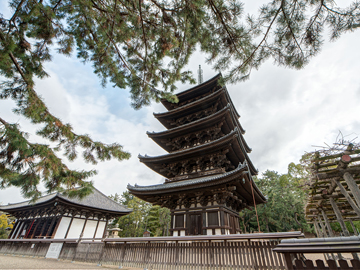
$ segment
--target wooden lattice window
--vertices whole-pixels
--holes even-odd
[[[175,228],[184,228],[184,215],[175,215]]]
[[[218,212],[209,212],[208,215],[208,226],[218,226],[219,224]]]

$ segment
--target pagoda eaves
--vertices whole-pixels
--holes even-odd
[[[219,175],[204,176],[199,178],[172,182],[168,182],[164,184],[160,184],[147,186],[131,185],[129,183],[127,187],[130,192],[140,198],[153,203],[160,204],[159,198],[153,195],[160,195],[165,192],[176,198],[174,199],[181,197],[181,192],[190,192],[197,193],[202,190],[206,195],[206,189],[215,186],[220,186],[226,183],[228,187],[232,186],[236,186],[236,189],[233,189],[233,194],[234,192],[244,205],[244,207],[254,205],[253,200],[251,186],[253,186],[255,201],[258,204],[264,203],[266,199],[249,176],[249,172],[246,163],[239,165],[236,169]]]
[[[166,112],[160,113],[154,113],[154,116],[168,129],[180,126],[197,120],[208,116],[215,113],[225,107],[230,105],[234,120],[239,118],[240,116],[237,112],[232,102],[226,89],[226,87],[222,87],[215,92],[208,95],[200,99],[172,110]],[[239,128],[244,135],[245,131],[241,126],[239,122],[238,124]]]
[[[238,121],[234,121],[231,112],[230,104],[229,104],[217,112],[206,117],[194,121],[187,124],[160,132],[147,132],[147,135],[152,139],[167,152],[172,152],[207,142],[207,141],[216,139],[225,134],[229,133],[236,128],[241,129],[240,125],[238,125]],[[250,154],[251,149],[247,144],[243,137],[243,132],[238,132],[240,139],[245,151]]]
[[[221,73],[219,73],[212,78],[207,81],[193,87],[187,90],[177,94],[178,99],[179,97],[179,102],[177,103],[171,103],[164,99],[161,102],[167,110],[172,110],[176,108],[180,107],[188,103],[190,103],[206,95],[215,91],[221,87],[218,83],[218,82],[221,77]]]
[[[239,139],[239,134],[236,128],[228,134],[216,140],[200,145],[182,150],[159,156],[152,157],[139,155],[139,160],[153,170],[167,178],[175,178],[171,180],[186,179],[202,175],[222,173],[233,169],[237,167],[239,163],[242,163],[248,160],[251,174],[256,175],[257,171],[245,152]],[[169,176],[173,174],[173,177]]]

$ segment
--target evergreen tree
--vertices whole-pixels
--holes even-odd
[[[290,163],[288,169],[288,173],[281,175],[276,172],[267,170],[260,179],[260,177],[255,180],[256,184],[265,196],[267,196],[267,203],[257,206],[257,212],[259,219],[260,231],[265,232],[284,232],[294,230],[311,231],[310,227],[306,222],[304,209],[307,195],[307,191],[304,187],[306,172],[301,165],[297,165]],[[255,209],[249,210],[247,209],[240,213],[240,224],[244,232],[255,232],[259,231]]]
[[[343,9],[337,7],[333,1],[275,0],[261,7],[259,15],[244,17],[243,3],[236,0],[138,0],[111,0],[107,1],[93,0],[9,0],[12,16],[5,18],[0,15],[0,74],[4,79],[1,85],[0,99],[13,99],[16,104],[15,112],[21,114],[40,127],[37,134],[54,143],[56,147],[43,144],[31,143],[17,125],[0,118],[0,187],[16,186],[21,188],[23,195],[34,200],[41,196],[38,186],[42,181],[48,192],[67,190],[69,196],[84,196],[92,191],[92,183],[86,180],[96,172],[70,170],[55,152],[62,150],[69,160],[76,159],[80,146],[84,160],[93,164],[113,158],[120,160],[127,159],[130,155],[117,143],[109,144],[93,141],[89,136],[76,134],[70,125],[63,122],[51,113],[36,91],[34,79],[47,77],[43,64],[51,59],[54,52],[66,55],[76,54],[81,61],[90,62],[104,86],[108,81],[116,87],[130,89],[133,107],[137,109],[149,104],[151,100],[159,101],[162,97],[177,103],[177,97],[173,94],[175,81],[194,81],[190,72],[183,69],[197,46],[208,55],[208,60],[216,70],[227,72],[225,78],[233,82],[248,78],[251,69],[259,67],[262,62],[271,57],[279,64],[300,69],[318,52],[323,41],[323,34],[326,26],[330,27],[331,39],[335,39],[345,32],[352,31],[359,27],[359,4],[355,2]]]
[[[123,230],[119,233],[120,237],[141,237],[146,230],[150,231],[151,236],[167,236],[170,228],[170,210],[159,206],[154,206],[132,195],[126,190],[121,196],[117,194],[109,196],[112,199],[132,209],[132,213],[128,215],[122,217],[114,221],[114,224],[118,222],[119,228]]]
[[[157,205],[150,207],[149,213],[147,219],[147,229],[151,234],[151,236],[168,236],[169,234],[171,216],[170,215],[170,210],[166,208],[163,208]]]

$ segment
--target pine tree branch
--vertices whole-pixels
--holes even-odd
[[[130,66],[123,55],[120,51],[116,43],[111,36],[107,31],[105,31],[106,35],[109,39],[110,43],[113,44],[114,48],[116,51],[118,56],[121,60],[122,62],[128,70],[132,73],[133,73],[134,69],[130,67]],[[93,32],[91,28],[88,27],[88,30],[92,33],[94,41],[97,43],[98,43],[98,40],[96,36]],[[100,25],[100,22],[95,18],[95,19]],[[85,18],[87,21],[86,15]]]
[[[108,14],[108,11],[101,8],[96,4],[94,0],[92,0],[90,1],[94,4],[92,6],[99,11],[103,13]]]
[[[131,74],[131,76],[133,76],[137,78],[141,81],[142,81],[143,85],[149,85],[152,90],[152,92],[154,92],[158,93],[157,95],[164,93],[164,91],[158,89],[153,85],[143,78],[139,77],[136,73],[135,69],[128,63],[123,55],[120,51],[116,43],[110,34],[106,30],[106,28],[103,28],[106,35],[109,39],[110,43],[114,45],[113,46],[118,56],[122,62]],[[101,25],[101,22],[95,17],[96,22],[100,25]],[[142,57],[137,54],[139,58],[144,59],[142,60],[146,59]],[[126,43],[126,41],[123,42],[128,46],[130,45]],[[94,35],[95,39],[94,39],[97,43],[97,39]],[[88,28],[91,33],[93,31],[89,28]],[[142,33],[146,36],[145,32]]]
[[[29,81],[15,57],[12,52],[9,52],[9,56],[16,68],[18,72],[27,86],[27,99],[28,105],[25,105],[22,112],[23,115],[31,119],[33,123],[45,123],[46,125],[43,130],[49,129],[51,130],[53,126],[57,126],[58,128],[57,132],[61,132],[57,136],[62,136],[66,138],[68,142],[62,141],[59,142],[59,146],[65,143],[67,143],[69,147],[76,144],[80,142],[85,148],[91,150],[88,153],[88,157],[91,158],[92,162],[96,162],[95,159],[90,156],[92,150],[96,150],[100,154],[96,147],[90,148],[96,143],[86,136],[80,136],[74,133],[69,126],[64,125],[60,120],[52,115],[48,110],[46,106],[36,93],[33,88],[33,83]],[[114,151],[118,151],[113,147],[117,147],[119,151],[121,146],[109,146],[102,144],[98,146],[100,146],[101,151],[105,150],[108,151],[114,148]],[[32,109],[37,110],[41,110],[37,116],[37,120],[33,115],[29,113]],[[125,152],[121,152],[121,159],[126,158],[130,155]],[[49,137],[49,133],[47,135],[45,131],[40,134],[44,137]],[[0,31],[0,40],[4,42],[4,37]],[[116,157],[120,159],[120,155]],[[31,107],[35,106],[36,108]]]
[[[148,51],[147,53],[147,50],[148,48],[147,41],[145,33],[144,23],[143,20],[142,9],[141,4],[142,6],[142,0],[139,0],[139,5],[140,17],[142,28],[143,37],[145,49],[144,66],[145,68],[147,64]],[[145,82],[145,77],[146,71],[144,67],[143,74],[143,82]]]
[[[183,6],[177,7],[173,9],[165,8],[165,7],[160,5],[157,1],[153,0],[151,0],[152,3],[160,9],[164,11],[176,12],[177,11],[182,8],[183,8]]]
[[[8,124],[5,120],[0,117],[0,122],[5,126],[9,125]]]
[[[62,1],[63,0],[59,0],[54,6],[52,9],[54,12],[59,4],[60,6],[60,4]]]
[[[304,33],[305,36],[306,34],[312,27],[314,23],[315,23],[319,16],[323,6],[324,0],[321,0],[321,2],[319,6],[315,15],[313,17],[312,15],[311,21]],[[303,38],[300,43],[305,39]]]
[[[280,12],[281,8],[281,5],[276,12],[269,26],[267,26],[267,30],[263,36],[262,40],[258,43],[257,47],[253,50],[250,56],[245,59],[240,66],[239,66],[232,71],[230,76],[234,75],[234,73],[240,70],[250,62],[253,58],[255,54],[259,49],[264,42],[266,42],[266,40],[275,21]]]
[[[222,16],[219,11],[217,7],[212,0],[208,0],[209,3],[212,9],[215,14],[220,20],[220,21],[229,37],[235,49],[239,56],[242,54],[238,51],[237,45],[236,47],[235,41],[232,35],[229,30],[227,25],[224,21]],[[246,55],[246,52],[244,48],[240,45],[241,50],[243,51],[244,55]]]
[[[19,73],[24,81],[25,81],[27,85],[31,85],[28,82],[24,73],[17,61],[13,54],[11,53],[13,52],[9,52],[8,54],[9,56],[16,68]],[[3,42],[5,42],[5,38],[2,32],[0,30],[0,40]]]
[[[0,122],[4,124],[5,128],[0,130],[1,134],[0,141],[1,148],[0,151],[0,188],[12,186],[20,187],[24,196],[29,197],[34,201],[42,195],[38,188],[38,184],[42,181],[47,189],[49,193],[55,190],[62,190],[64,185],[69,189],[78,186],[83,187],[72,194],[75,196],[83,196],[89,194],[92,189],[92,183],[83,180],[95,174],[95,171],[81,172],[69,170],[62,160],[56,156],[52,149],[45,145],[30,143],[25,137],[23,132],[21,132],[15,124],[8,124],[4,119],[0,118]]]
[[[135,10],[136,9],[132,10],[127,7],[127,5],[123,4],[125,3],[120,0],[119,1],[122,5],[123,7],[129,11],[129,14],[132,14]]]
[[[15,18],[16,20],[17,15],[23,4],[26,0],[21,0],[21,1],[18,5],[15,12],[9,21],[9,22],[13,22],[14,23]]]
[[[285,4],[285,0],[282,0],[281,7],[282,12],[284,17],[289,30],[297,46],[301,53],[303,58],[304,58],[304,54],[302,49],[298,42],[296,37],[290,24],[290,22],[284,9]]]
[[[56,23],[50,18],[49,17],[45,11],[45,10],[42,9],[42,1],[36,2],[38,1],[34,0],[32,1],[36,4],[35,5],[39,7],[43,14],[47,19],[50,22],[61,30],[64,34],[68,34],[67,31],[62,28],[62,26],[57,23]],[[41,2],[41,6],[40,4]]]
[[[333,13],[343,16],[348,16],[349,14],[349,12],[343,13],[340,12],[336,10],[329,8],[323,1],[322,5],[325,9],[332,13]]]

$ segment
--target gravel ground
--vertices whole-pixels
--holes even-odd
[[[107,269],[111,268],[114,269],[118,269],[118,267],[112,266],[97,266],[96,264],[84,263],[65,261],[61,260],[38,258],[18,256],[6,255],[0,255],[0,270],[19,269]],[[121,270],[140,270],[140,268],[131,268],[125,267]]]

